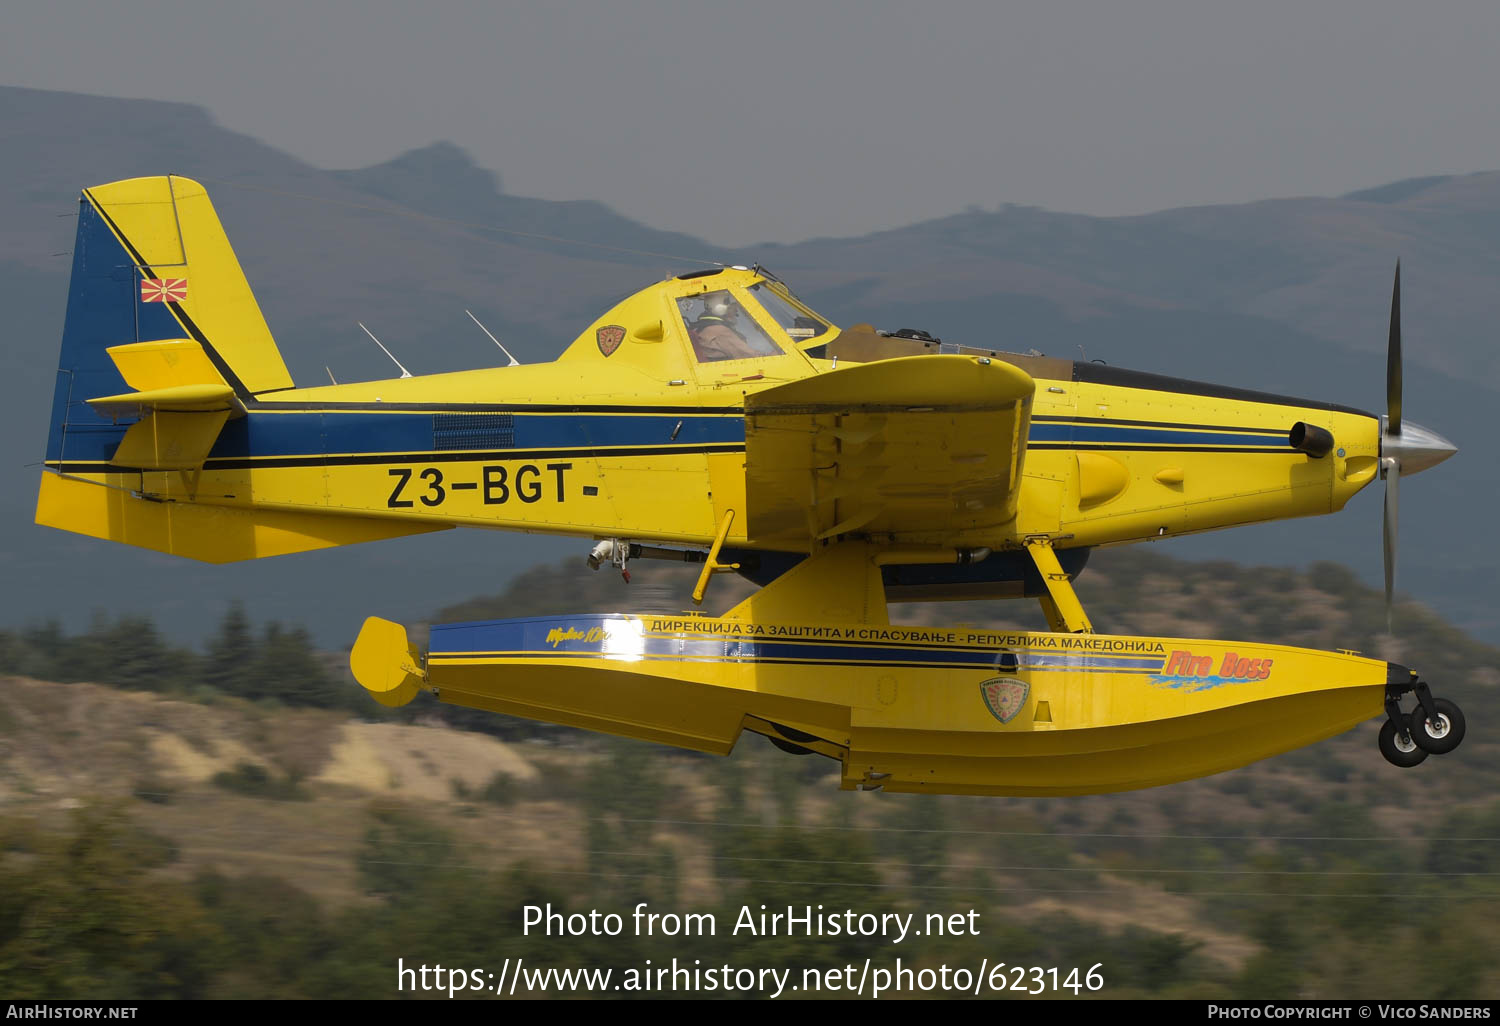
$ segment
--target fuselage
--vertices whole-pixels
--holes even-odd
[[[692,546],[710,542],[725,509],[745,507],[745,398],[765,388],[869,360],[939,351],[933,343],[826,327],[810,340],[795,339],[767,315],[762,326],[775,351],[745,358],[697,361],[679,305],[707,289],[731,292],[762,317],[755,294],[775,286],[753,271],[730,270],[661,282],[625,300],[594,324],[556,362],[282,391],[246,398],[244,415],[227,422],[199,473],[111,466],[124,426],[97,422],[70,433],[50,467],[152,498],[210,505],[593,537],[608,536]],[[1007,549],[1034,535],[1050,535],[1059,549],[1113,544],[1334,511],[1379,473],[1380,424],[1374,415],[1337,406],[1174,379],[1092,364],[964,347],[1017,365],[1035,380],[1017,516],[1009,523],[942,538],[945,545]],[[755,535],[742,515],[725,541],[740,548],[807,552],[806,534]],[[1287,433],[1299,421],[1330,431],[1336,445],[1320,458],[1291,447]],[[917,531],[892,542],[929,542]]]

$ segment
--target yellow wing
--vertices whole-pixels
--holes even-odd
[[[857,365],[768,389],[746,398],[746,500],[749,538],[761,544],[791,542],[797,546],[847,533],[889,537],[890,541],[938,544],[958,533],[1001,526],[1014,519],[1035,382],[1024,371],[1000,360],[962,356],[918,356]]]

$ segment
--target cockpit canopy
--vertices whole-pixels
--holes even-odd
[[[778,355],[779,349],[753,317],[747,316],[740,303],[729,290],[717,290],[677,299],[677,305],[696,359],[704,363]]]
[[[827,343],[838,330],[791,294],[782,283],[757,269],[718,268],[686,274],[658,283],[622,301],[581,336],[565,356],[629,365],[649,376],[676,379],[717,365],[782,358],[801,361],[807,358],[803,351]],[[761,371],[740,366],[710,372],[716,383],[726,374],[740,377]]]
[[[747,315],[745,304],[729,289],[723,288],[677,298],[676,304],[695,357],[701,363],[754,358],[779,355],[783,343],[773,340],[771,334],[777,327],[794,346],[830,331],[831,325],[792,297],[784,288],[763,279],[747,286],[746,302],[759,309]]]

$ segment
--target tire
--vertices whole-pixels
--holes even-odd
[[[812,750],[774,736],[765,735],[770,742],[779,749],[790,754],[797,755],[809,755],[814,754]]]
[[[1429,753],[1415,744],[1403,731],[1400,735],[1394,722],[1387,719],[1380,729],[1378,742],[1381,753],[1389,763],[1402,768],[1412,768],[1427,759]]]
[[[1410,715],[1412,740],[1425,751],[1432,754],[1445,754],[1455,749],[1462,741],[1466,731],[1464,716],[1455,703],[1445,699],[1435,699],[1434,703],[1439,719],[1437,725],[1427,719],[1420,706]]]

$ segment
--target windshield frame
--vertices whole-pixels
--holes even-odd
[[[837,333],[837,327],[798,298],[780,281],[765,276],[745,287],[744,291],[776,329],[790,344],[792,348],[799,351],[812,346],[823,344],[830,340],[831,333]],[[824,329],[813,335],[805,338],[793,337],[787,329],[783,327],[770,309],[760,302],[759,291],[763,286],[780,300],[808,317],[824,325]]]

